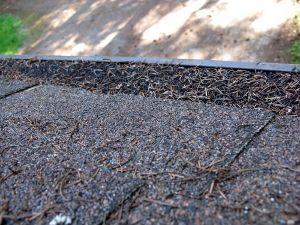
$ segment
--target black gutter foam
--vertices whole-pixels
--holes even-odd
[[[157,58],[139,57],[117,57],[95,56],[61,56],[39,55],[0,55],[0,59],[30,59],[34,58],[38,60],[48,60],[71,61],[81,61],[104,62],[129,63],[135,62],[161,64],[177,65],[188,66],[211,67],[224,68],[238,69],[253,70],[276,71],[289,72],[300,72],[300,64],[287,64],[273,63],[257,62],[259,63],[251,62],[229,61],[208,60],[188,59]]]

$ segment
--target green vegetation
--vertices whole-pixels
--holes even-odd
[[[0,15],[0,54],[4,54],[6,55],[10,54],[14,54],[18,52],[19,48],[22,44],[22,43],[26,38],[25,32],[22,30],[23,26],[22,27],[22,22],[19,18],[15,17],[10,14],[5,14],[7,15]]]
[[[300,64],[300,41],[295,41],[297,42],[294,42],[292,46],[288,51],[289,53],[290,51],[291,57],[290,55],[290,60],[292,64]]]
[[[290,62],[293,64],[300,64],[300,41],[295,41],[292,46],[288,51],[291,55],[290,58]],[[300,36],[300,13],[299,11],[295,17],[294,22],[296,26],[296,31]]]

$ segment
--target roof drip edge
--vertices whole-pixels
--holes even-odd
[[[163,58],[134,57],[103,56],[62,56],[40,55],[0,55],[0,59],[30,59],[35,58],[39,60],[48,60],[71,61],[79,61],[104,62],[127,63],[131,63],[136,62],[146,63],[174,65],[191,66],[207,67],[228,68],[234,69],[257,70],[271,71],[292,72],[300,72],[300,64],[282,64],[278,63],[254,62],[227,61],[209,60],[187,59]]]

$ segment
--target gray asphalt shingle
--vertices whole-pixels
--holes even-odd
[[[283,117],[278,122],[273,113],[262,110],[241,109],[230,107],[121,94],[115,95],[98,94],[74,88],[50,85],[44,85],[0,99],[1,137],[1,188],[1,202],[2,218],[9,223],[29,224],[31,219],[36,223],[49,222],[60,213],[70,217],[74,224],[101,222],[107,215],[109,222],[117,220],[122,222],[145,224],[184,224],[214,222],[230,223],[236,220],[265,222],[296,221],[297,217],[297,173],[288,168],[278,167],[279,173],[274,175],[273,167],[266,165],[264,154],[269,154],[267,158],[286,166],[297,162],[299,142],[297,138],[299,126],[298,118],[291,119]],[[291,194],[284,199],[283,205],[274,195],[265,195],[264,190],[270,190],[278,184],[279,176],[283,184],[290,184],[286,190]],[[273,211],[263,211],[265,202],[256,202],[252,195],[256,198],[269,199],[278,203]],[[280,155],[281,146],[286,149],[284,155]],[[284,208],[288,204],[292,205],[290,209]],[[267,141],[272,140],[276,148]],[[259,188],[268,184],[268,188]],[[274,179],[273,183],[267,179]]]

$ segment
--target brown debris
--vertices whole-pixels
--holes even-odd
[[[43,83],[48,84],[55,84],[81,88],[98,93],[115,94],[121,93],[163,98],[178,100],[185,100],[197,102],[212,103],[240,108],[266,109],[281,115],[300,116],[300,73],[273,72],[240,70],[217,68],[187,67],[176,65],[166,65],[135,63],[87,62],[77,61],[73,62],[67,61],[57,61],[1,59],[0,62],[0,78],[5,79],[18,79]]]

